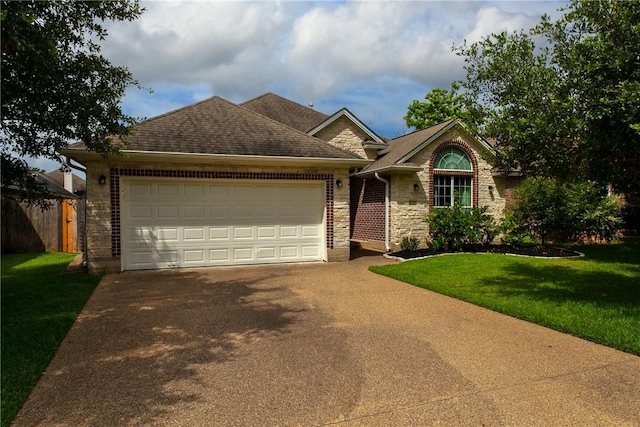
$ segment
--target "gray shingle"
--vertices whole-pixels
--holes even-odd
[[[135,126],[135,134],[123,138],[129,145],[124,149],[138,151],[236,155],[259,156],[277,156],[311,158],[358,159],[355,155],[339,149],[286,125],[215,96],[197,103],[144,121]],[[82,148],[82,143],[69,147],[77,149]]]
[[[398,162],[405,156],[418,147],[430,138],[452,123],[454,119],[420,130],[416,131],[389,141],[389,147],[379,153],[380,157],[372,164],[367,167],[362,173],[369,172],[386,168],[399,164]]]
[[[303,132],[308,131],[329,117],[325,114],[276,95],[272,93],[267,93],[239,105],[243,107],[288,126]]]

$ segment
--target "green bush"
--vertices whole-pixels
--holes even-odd
[[[567,187],[558,183],[555,179],[540,177],[531,177],[524,180],[514,191],[516,203],[505,215],[512,222],[511,229],[506,232],[512,235],[521,235],[525,232],[534,238],[539,238],[544,246],[549,235],[554,231],[565,230],[568,224]]]
[[[427,218],[429,225],[429,230],[432,247],[437,250],[452,251],[456,251],[461,249],[465,246],[481,244],[485,245],[490,243],[495,236],[496,231],[493,222],[493,218],[486,213],[488,207],[463,208],[457,201],[451,208],[441,208],[433,209],[429,214]]]
[[[569,213],[570,223],[567,228],[570,232],[569,238],[574,241],[610,241],[616,238],[623,224],[618,198],[604,194],[603,186],[598,186],[591,182],[569,185]]]
[[[556,179],[540,177],[531,177],[524,180],[514,191],[515,205],[505,211],[505,217],[500,229],[504,233],[503,242],[508,243],[520,243],[527,237],[539,239],[544,246],[550,234],[559,240],[584,241],[613,240],[623,224],[616,198],[604,195],[604,187],[591,182],[575,183],[559,183]]]
[[[414,252],[418,249],[419,245],[419,239],[413,236],[408,237],[404,236],[406,237],[403,237],[400,245],[402,251]]]

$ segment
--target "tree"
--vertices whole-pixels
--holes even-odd
[[[14,185],[24,190],[22,198],[33,197],[40,187],[29,171],[25,156],[42,157],[57,161],[62,161],[59,151],[73,141],[84,141],[89,149],[107,155],[118,151],[108,137],[112,135],[127,135],[135,119],[123,113],[120,106],[120,100],[128,86],[138,84],[126,68],[113,65],[100,54],[100,47],[97,43],[107,36],[104,20],[130,21],[140,16],[143,11],[137,2],[117,1],[91,2],[58,1],[2,1],[0,20],[2,49],[1,66],[1,109],[2,129],[1,178],[2,186]]]
[[[426,128],[453,118],[459,118],[468,125],[475,129],[474,122],[465,107],[463,95],[457,93],[460,87],[458,83],[454,82],[449,90],[438,88],[434,89],[425,95],[426,102],[424,101],[414,100],[408,108],[407,114],[404,119],[408,127],[412,127],[418,130]]]
[[[486,117],[485,127],[486,137],[496,137],[499,166],[505,170],[520,169],[524,174],[554,177],[563,180],[593,180],[603,183],[612,183],[617,190],[631,192],[640,191],[640,31],[640,9],[635,2],[574,0],[564,11],[564,15],[555,23],[546,15],[537,27],[527,32],[493,34],[480,41],[455,48],[458,54],[465,57],[467,76],[462,85],[471,115]]]

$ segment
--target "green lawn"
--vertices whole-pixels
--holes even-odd
[[[100,277],[91,277],[83,273],[61,274],[75,255],[58,253],[3,255],[1,269],[1,382],[2,426],[8,426],[31,391],[53,356],[59,345],[98,283]]]
[[[371,271],[446,295],[628,352],[640,355],[640,238],[607,245],[591,245],[572,248],[585,253],[586,257],[578,259],[544,259],[512,256],[497,254],[460,254],[448,256],[440,256],[390,265],[369,267]]]

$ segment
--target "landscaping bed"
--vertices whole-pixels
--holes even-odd
[[[387,257],[398,258],[403,260],[421,258],[448,253],[497,253],[526,256],[556,258],[560,258],[579,257],[584,255],[579,252],[555,247],[537,245],[478,245],[474,246],[467,246],[458,251],[438,251],[429,248],[412,251],[400,251],[386,254]]]

